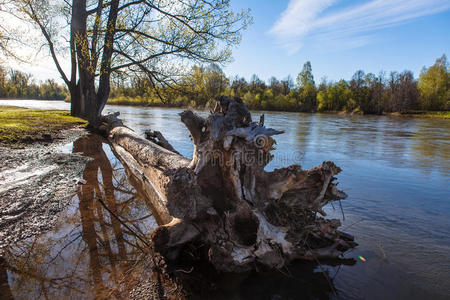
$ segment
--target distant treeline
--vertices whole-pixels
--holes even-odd
[[[305,63],[295,82],[290,76],[282,80],[272,77],[267,83],[253,75],[249,83],[245,78],[236,77],[229,80],[220,68],[214,64],[206,66],[195,66],[173,86],[162,88],[154,85],[150,79],[134,78],[127,82],[121,81],[116,82],[113,86],[109,103],[139,105],[208,107],[213,105],[214,98],[220,95],[232,97],[236,96],[242,98],[250,109],[311,112],[318,111],[338,111],[359,112],[379,114],[386,112],[404,112],[414,110],[450,110],[450,86],[449,67],[445,54],[429,68],[424,67],[416,81],[411,71],[385,73],[381,72],[377,75],[370,73],[366,74],[361,70],[357,71],[349,81],[341,80],[334,82],[323,80],[317,85],[314,79],[310,62]]]
[[[267,83],[253,75],[250,81],[239,77],[227,78],[219,66],[215,64],[204,66],[193,66],[189,72],[170,85],[162,86],[149,79],[137,77],[121,80],[117,76],[112,85],[109,103],[129,105],[143,105],[177,107],[186,106],[201,108],[214,106],[214,99],[218,96],[241,97],[250,109],[311,112],[318,111],[339,111],[373,113],[404,112],[417,110],[434,111],[450,111],[450,86],[449,65],[445,54],[430,67],[422,69],[418,79],[415,79],[411,71],[384,73],[377,75],[358,70],[349,81],[341,80],[335,82],[323,80],[317,85],[314,79],[310,62],[306,62],[295,81],[289,76],[281,81],[272,76]],[[67,89],[50,79],[37,84],[31,75],[14,70],[6,70],[0,66],[0,98],[40,99],[61,100],[69,98]]]
[[[34,99],[63,100],[67,97],[68,93],[66,88],[58,84],[53,80],[49,79],[43,82],[37,83],[35,81],[31,75],[15,70],[6,70],[0,66],[0,98]]]

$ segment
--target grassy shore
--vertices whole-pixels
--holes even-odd
[[[25,144],[37,141],[51,141],[62,130],[71,128],[75,126],[86,125],[86,121],[76,117],[72,117],[68,111],[54,110],[48,110],[30,109],[13,106],[4,106],[0,105],[0,145],[11,146]]]
[[[402,116],[415,117],[431,118],[440,119],[445,119],[450,120],[450,111],[412,111],[402,114]]]
[[[120,97],[112,98],[108,99],[108,104],[115,105],[133,106],[154,107],[168,107],[187,108],[191,109],[193,108],[203,110],[207,108],[203,107],[196,107],[192,104],[190,105],[179,103],[163,103],[158,99],[152,99],[139,96],[135,97],[121,96]],[[392,116],[407,117],[418,117],[427,118],[446,119],[450,119],[450,111],[409,111],[405,113],[393,112],[395,113],[383,113],[383,114]],[[356,109],[356,110],[352,112],[342,111],[323,111],[320,113],[341,114],[354,114],[362,115],[365,114],[361,111]],[[267,111],[284,111],[277,109],[271,109]]]

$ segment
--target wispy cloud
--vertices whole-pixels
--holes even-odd
[[[350,47],[356,47],[370,42],[372,37],[377,30],[394,26],[408,22],[420,17],[441,12],[450,8],[450,1],[446,0],[372,0],[365,3],[351,6],[328,14],[323,12],[340,1],[338,0],[291,0],[286,9],[269,32],[276,36],[281,45],[291,53],[297,52],[303,45],[306,39],[318,42],[329,41],[346,44]]]

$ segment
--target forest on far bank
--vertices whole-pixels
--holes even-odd
[[[16,70],[8,70],[0,66],[0,98],[23,99],[55,100],[65,100],[68,96],[68,92],[66,87],[57,83],[54,79],[48,79],[42,82],[36,82],[32,75]]]
[[[381,72],[377,75],[360,70],[356,71],[350,80],[329,81],[322,79],[318,84],[314,79],[310,62],[306,62],[295,80],[289,76],[282,80],[272,77],[266,82],[253,75],[250,81],[240,77],[228,78],[218,65],[194,66],[176,82],[163,86],[148,79],[137,77],[126,77],[116,74],[113,78],[109,104],[136,105],[203,108],[213,106],[214,98],[221,95],[242,98],[250,109],[264,110],[312,112],[319,111],[336,111],[359,112],[369,114],[377,114],[393,112],[403,113],[416,110],[433,111],[450,111],[450,88],[449,64],[444,54],[432,66],[423,68],[417,80],[411,71],[385,73]],[[69,98],[67,89],[53,80],[36,83],[32,76],[15,70],[6,70],[0,67],[0,98],[37,99],[60,100]]]

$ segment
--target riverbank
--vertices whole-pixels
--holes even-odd
[[[125,106],[146,107],[171,108],[190,109],[205,111],[213,110],[213,105],[197,106],[190,106],[175,104],[167,104],[160,102],[148,102],[145,98],[141,97],[123,97],[111,98],[108,100],[108,104],[113,105]],[[450,119],[450,111],[408,111],[403,113],[398,112],[394,112],[386,113],[384,112],[380,115],[385,115],[397,117],[416,117],[425,118],[446,119]],[[349,111],[331,111],[309,112],[287,110],[277,109],[272,109],[268,110],[263,111],[278,112],[291,112],[314,113],[334,114],[345,115],[366,115],[363,111],[359,110]]]
[[[25,144],[30,144],[36,142],[49,143],[56,139],[61,138],[61,131],[71,128],[78,127],[82,128],[87,125],[87,121],[74,117],[70,116],[70,112],[66,111],[54,110],[29,109],[15,106],[10,106],[0,105],[0,145],[15,148],[23,148]]]
[[[450,111],[410,111],[399,115],[405,117],[415,117],[428,118],[441,119],[445,119],[450,120]]]
[[[0,256],[8,246],[52,228],[56,222],[58,213],[64,209],[76,193],[77,185],[82,184],[81,176],[88,159],[78,154],[61,153],[61,148],[87,133],[84,127],[85,122],[77,118],[68,116],[68,111],[34,110],[8,106],[0,106],[0,169]]]

